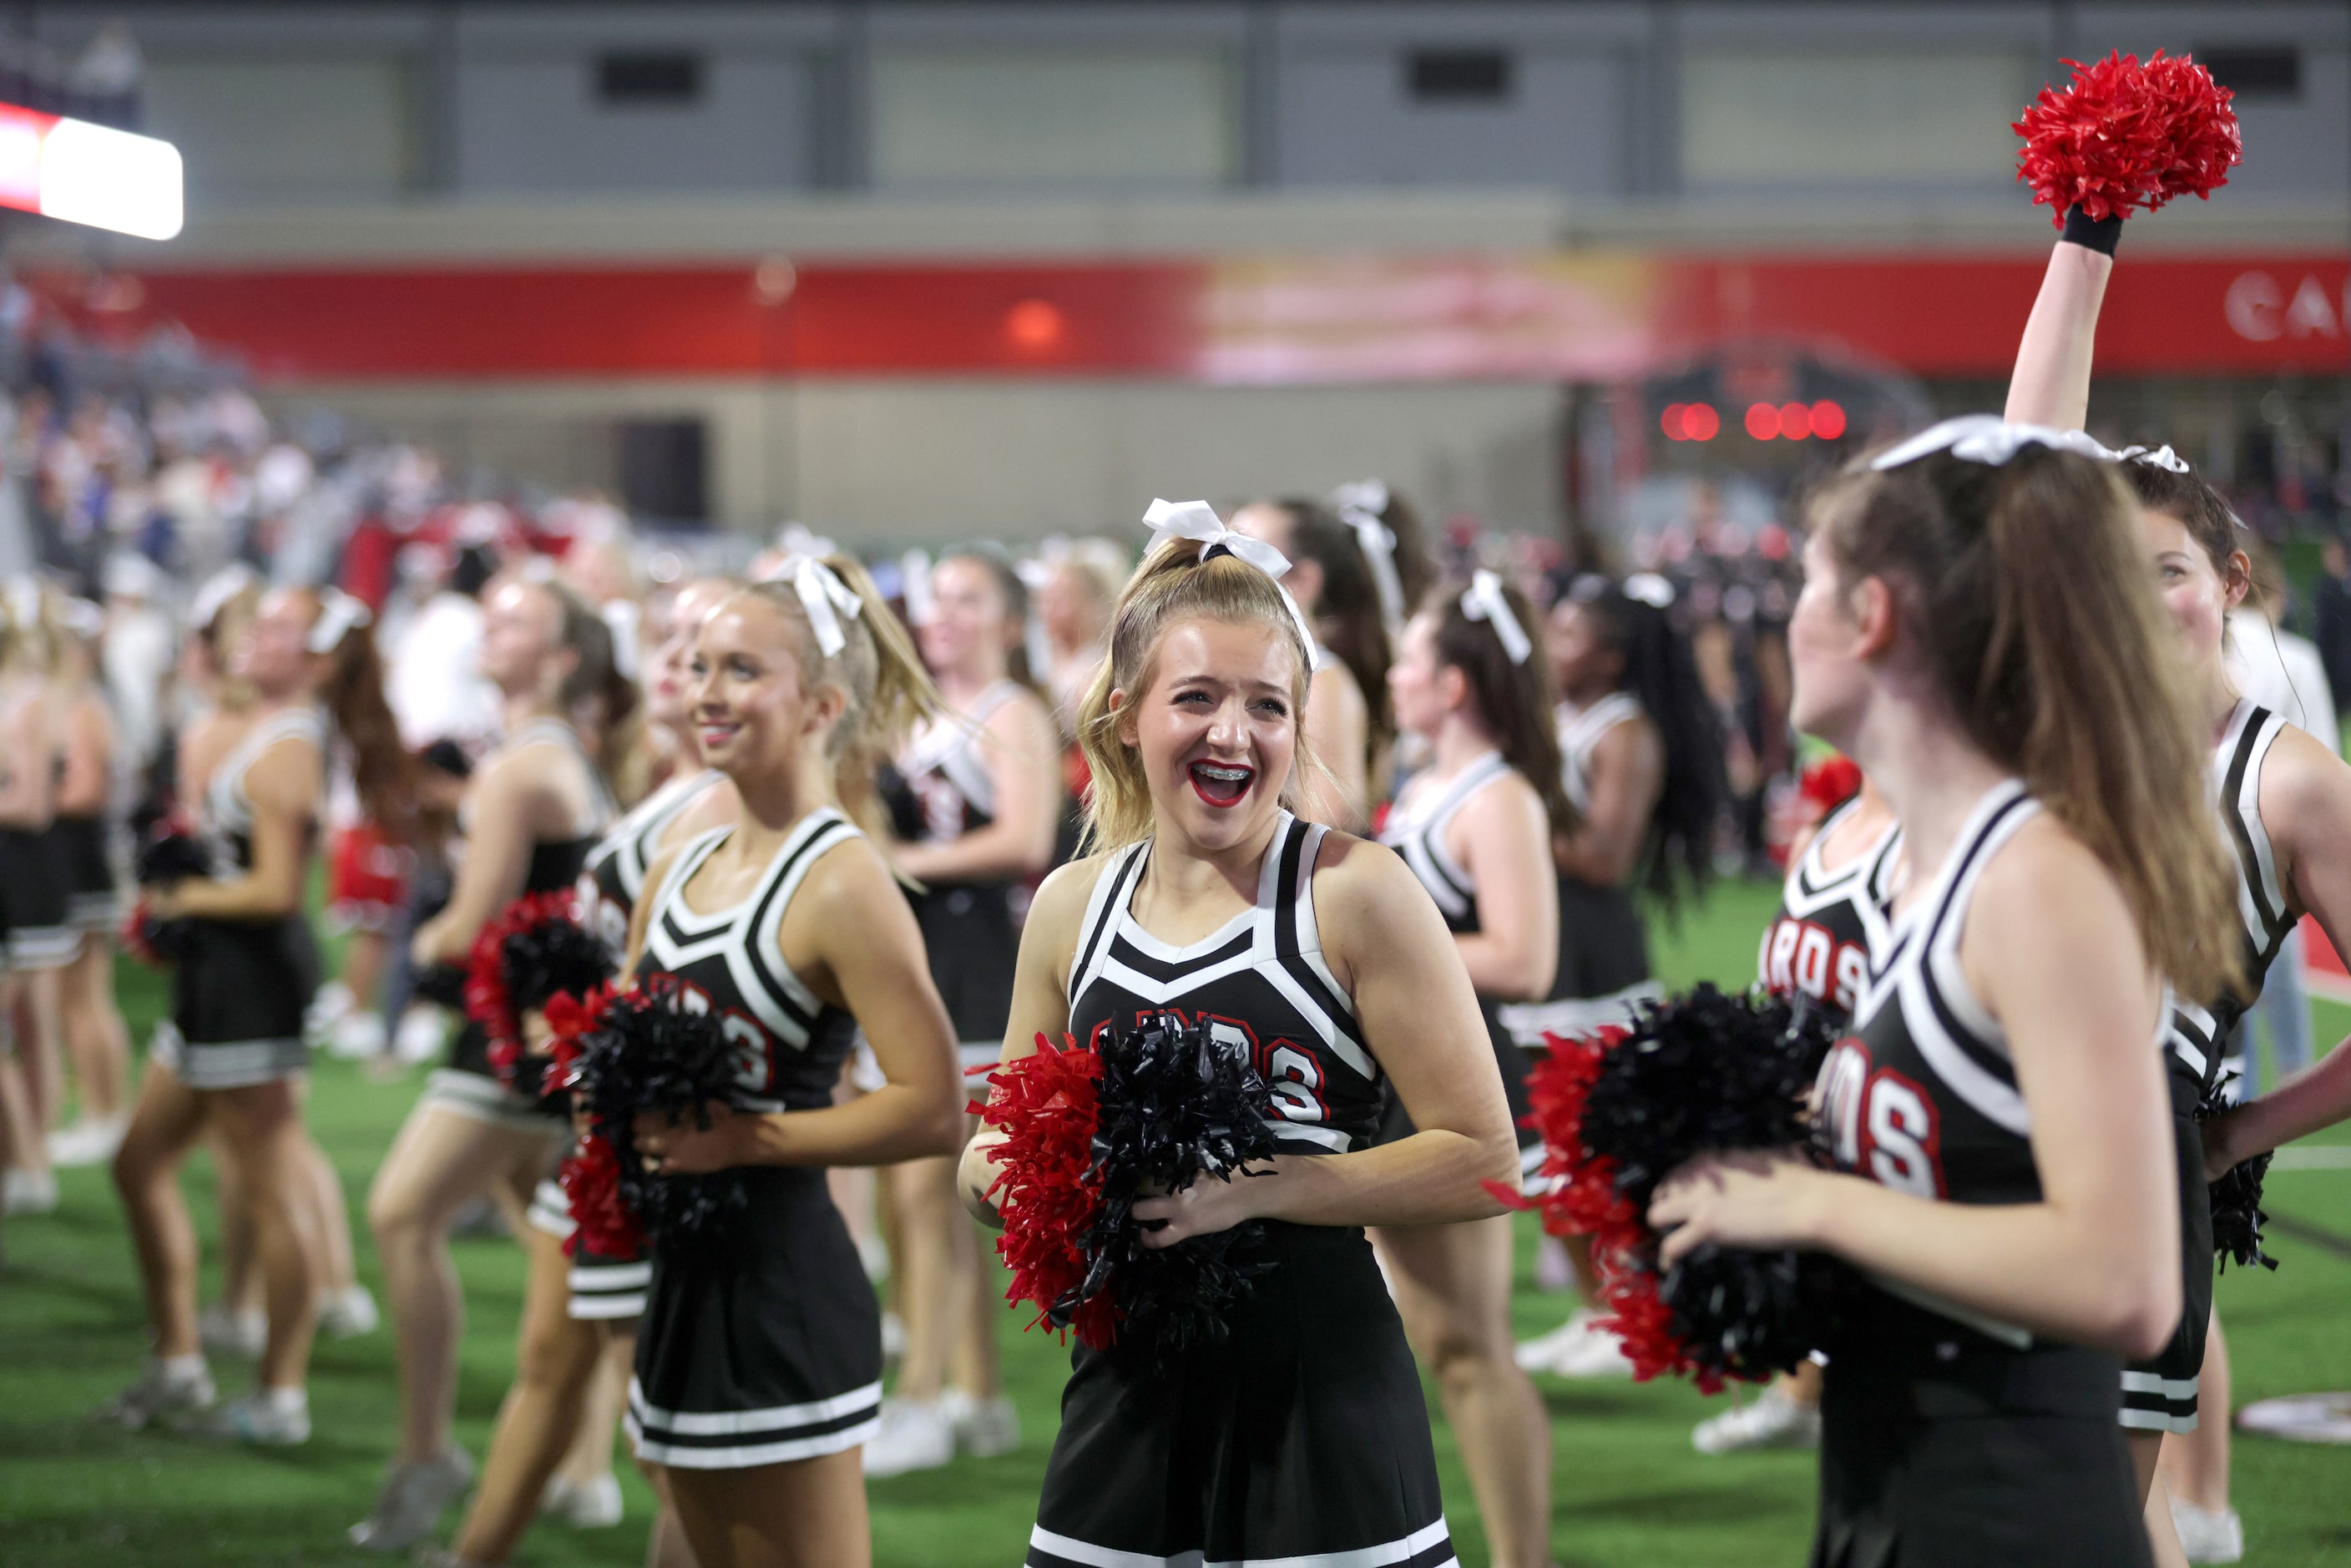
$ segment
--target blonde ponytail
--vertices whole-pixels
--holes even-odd
[[[1272,628],[1293,653],[1292,717],[1297,734],[1297,762],[1291,779],[1283,782],[1282,803],[1295,810],[1297,781],[1315,768],[1302,725],[1312,653],[1301,640],[1295,617],[1274,578],[1228,552],[1201,560],[1199,542],[1177,537],[1165,541],[1144,561],[1119,597],[1111,622],[1107,652],[1080,705],[1076,733],[1092,777],[1087,804],[1086,853],[1120,847],[1149,837],[1155,821],[1148,783],[1138,752],[1119,736],[1119,713],[1110,705],[1113,692],[1123,692],[1128,702],[1138,700],[1150,684],[1165,631],[1179,621],[1196,619]]]

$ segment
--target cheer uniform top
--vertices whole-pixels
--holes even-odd
[[[999,1059],[1011,1003],[1019,936],[1012,902],[1019,882],[933,883],[909,897],[925,940],[934,980],[954,1024],[965,1066],[993,1066]],[[997,805],[993,782],[983,761],[984,724],[1021,689],[1009,679],[995,682],[979,694],[967,713],[942,715],[925,723],[880,785],[896,834],[909,842],[947,843],[994,822]]]
[[[307,916],[298,909],[284,915],[255,920],[189,919],[186,948],[175,965],[172,1019],[157,1026],[151,1050],[188,1088],[206,1091],[245,1087],[298,1075],[308,1068],[303,1020],[319,979],[319,956]],[[212,774],[202,799],[202,828],[215,866],[248,872],[253,864],[254,812],[246,787],[250,768],[281,741],[302,741],[324,752],[329,727],[321,711],[306,706],[281,709],[256,721]],[[306,824],[306,838],[315,832],[315,821]]]
[[[1270,1560],[1433,1568],[1453,1563],[1419,1379],[1400,1321],[1361,1229],[1266,1221],[1265,1270],[1227,1319],[1228,1337],[1161,1359],[1158,1347],[1121,1341],[1106,1352],[1077,1347],[1026,1562],[1029,1568],[1178,1568]],[[1070,1032],[1086,1040],[1164,1009],[1207,1017],[1236,1045],[1247,1047],[1270,1087],[1267,1121],[1285,1151],[1312,1155],[1364,1149],[1375,1141],[1384,1075],[1321,951],[1311,894],[1314,862],[1328,829],[1279,814],[1253,905],[1207,938],[1178,947],[1143,930],[1129,908],[1152,849],[1146,841],[1107,856],[1085,911],[1068,982]]]
[[[622,817],[589,853],[576,883],[583,920],[609,950],[616,966],[624,955],[630,923],[650,864],[658,857],[660,841],[671,825],[722,779],[716,770],[705,770],[665,783]],[[652,1268],[647,1255],[608,1256],[572,1240],[578,1231],[567,1195],[555,1181],[539,1182],[528,1215],[535,1228],[569,1243],[568,1316],[586,1320],[621,1320],[642,1315]]]
[[[1520,1045],[1532,1051],[1546,1050],[1545,1035],[1579,1036],[1607,1026],[1629,1024],[1639,1005],[1661,994],[1652,976],[1644,925],[1630,887],[1601,884],[1562,873],[1557,877],[1560,950],[1552,997],[1542,1002],[1505,1004],[1499,1014]],[[1583,709],[1562,703],[1556,715],[1564,794],[1579,813],[1589,810],[1591,763],[1599,741],[1617,726],[1641,716],[1643,709],[1632,694],[1618,691]]]
[[[1871,955],[1886,947],[1886,907],[1894,894],[1893,873],[1900,855],[1900,825],[1890,821],[1876,840],[1834,872],[1825,867],[1823,849],[1834,832],[1859,810],[1857,797],[1840,805],[1821,821],[1804,852],[1786,876],[1781,905],[1764,934],[1759,952],[1758,979],[1766,989],[1779,995],[1807,998],[1829,1009],[1841,1019],[1850,1019],[1868,979]]]
[[[2118,1358],[2092,1349],[2050,1342],[1906,1284],[1866,1275],[1855,1287],[1828,1346],[1815,1568],[2070,1568],[2085,1563],[2144,1565],[2151,1561],[2131,1468],[2116,1423]],[[1839,1168],[1924,1198],[1976,1205],[2035,1203],[2043,1194],[2029,1140],[2030,1120],[2002,1033],[1967,985],[1959,953],[1968,911],[1982,871],[2039,809],[2019,782],[2006,780],[1980,800],[1929,888],[1890,925],[1855,1010],[1855,1026],[1823,1061],[1816,1094],[1831,1155]]]
[[[2215,748],[2209,779],[2215,811],[2236,873],[2238,929],[2248,990],[2200,1006],[2174,997],[2168,1043],[2169,1079],[2182,1213],[2183,1315],[2172,1339],[2155,1358],[2130,1365],[2123,1374],[2122,1424],[2137,1430],[2192,1432],[2198,1424],[2200,1375],[2214,1288],[2212,1226],[2197,1110],[2221,1091],[2221,1061],[2227,1041],[2259,995],[2268,970],[2295,925],[2270,838],[2260,814],[2259,789],[2262,763],[2287,721],[2248,699],[2239,700]]]
[[[545,1107],[538,1095],[516,1092],[501,1081],[489,1061],[487,1033],[469,1017],[455,1036],[447,1067],[434,1071],[427,1082],[426,1096],[445,1108],[524,1131],[551,1133],[561,1129],[561,1117]],[[521,896],[572,888],[612,815],[612,804],[601,779],[569,725],[549,717],[527,722],[509,737],[501,750],[509,754],[535,743],[559,744],[571,751],[590,781],[592,804],[581,831],[570,838],[536,841],[528,856]],[[455,986],[462,989],[461,969]]]
[[[1452,821],[1473,797],[1512,771],[1499,751],[1489,751],[1467,766],[1441,789],[1426,789],[1408,806],[1401,801],[1389,813],[1379,841],[1396,850],[1437,905],[1448,930],[1459,936],[1481,931],[1473,878],[1455,859],[1445,841]],[[1540,1167],[1544,1155],[1541,1137],[1522,1121],[1531,1113],[1526,1085],[1529,1068],[1526,1056],[1499,1016],[1502,1004],[1480,995],[1479,1002],[1519,1137],[1523,1172],[1530,1174]],[[1382,1123],[1383,1142],[1409,1135],[1415,1131],[1399,1101],[1390,1092]]]
[[[624,1425],[643,1460],[681,1468],[733,1469],[814,1458],[864,1443],[879,1421],[882,1366],[879,1305],[820,1167],[754,1166],[741,1171],[748,1202],[708,1233],[654,1239],[649,1301],[639,1338]],[[702,913],[687,903],[685,887],[733,829],[724,826],[690,841],[658,894],[637,971],[641,979],[672,976],[724,1019],[739,1050],[735,1108],[756,1113],[826,1108],[858,1029],[851,1013],[820,1000],[784,963],[779,934],[788,906],[813,866],[829,852],[861,836],[839,811],[825,808],[801,819],[747,897],[726,909]]]

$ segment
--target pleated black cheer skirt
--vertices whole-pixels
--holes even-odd
[[[1019,936],[1009,902],[1010,888],[1004,884],[958,884],[935,887],[913,900],[935,982],[954,1024],[964,1065],[992,1065],[998,1060],[1010,1009]]]
[[[78,930],[110,932],[122,921],[122,902],[108,852],[106,821],[97,817],[58,817],[52,826],[68,882],[68,922]]]
[[[2086,1349],[2054,1344],[2015,1349],[1873,1291],[1855,1309],[1880,1325],[1918,1330],[1876,1338],[1847,1336],[1834,1346],[1826,1371],[1818,1525],[1811,1563],[1816,1568],[2141,1568],[2152,1562],[2129,1460],[2116,1420],[2118,1358]]]
[[[6,967],[23,969],[56,968],[68,962],[78,948],[80,936],[69,925],[70,883],[63,843],[53,831],[0,828],[0,904],[5,904],[0,924],[7,932]]]
[[[644,1312],[651,1275],[651,1258],[641,1255],[616,1258],[595,1250],[580,1238],[568,1195],[554,1177],[538,1182],[527,1214],[533,1228],[566,1244],[569,1260],[567,1315],[574,1320],[613,1321],[637,1318]]]
[[[716,1235],[656,1244],[624,1424],[642,1458],[685,1469],[735,1469],[810,1458],[862,1445],[876,1425],[881,1397],[882,1356],[879,1305],[820,1168],[755,1167],[746,1171],[749,1205],[718,1219]]]
[[[2189,1433],[2198,1426],[2200,1380],[2214,1292],[2215,1259],[2210,1195],[2203,1167],[2203,1142],[2195,1110],[2202,1088],[2174,1058],[2169,1075],[2181,1218],[2184,1312],[2170,1341],[2155,1359],[2130,1364],[2122,1374],[2121,1424],[2127,1429]]]
[[[1163,1372],[1146,1346],[1076,1351],[1026,1563],[1031,1568],[1074,1568],[1115,1561],[1124,1568],[1346,1554],[1348,1562],[1424,1568],[1452,1563],[1419,1376],[1396,1313],[1362,1230],[1268,1223],[1275,1268],[1256,1279],[1254,1295],[1236,1311],[1225,1343],[1192,1351]]]
[[[308,1068],[303,1020],[319,980],[319,955],[307,919],[298,915],[266,921],[191,920],[186,951],[174,967],[173,1017],[157,1029],[152,1053],[191,1089],[210,1091],[250,1086],[299,1074]]]

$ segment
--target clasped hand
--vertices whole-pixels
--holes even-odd
[[[1668,1269],[1705,1242],[1757,1249],[1813,1247],[1817,1244],[1818,1218],[1824,1183],[1834,1178],[1791,1153],[1739,1152],[1701,1155],[1678,1167],[1656,1189],[1646,1215],[1649,1226],[1663,1236],[1660,1264]]]
[[[1144,1248],[1160,1250],[1192,1237],[1217,1233],[1262,1215],[1265,1178],[1274,1175],[1276,1167],[1268,1163],[1254,1167],[1244,1166],[1228,1180],[1205,1176],[1173,1192],[1146,1188],[1131,1209]]]
[[[747,1142],[755,1136],[760,1119],[715,1100],[702,1107],[709,1124],[704,1127],[695,1116],[674,1117],[662,1113],[643,1113],[635,1117],[631,1131],[637,1156],[646,1173],[660,1176],[702,1175],[750,1163]]]

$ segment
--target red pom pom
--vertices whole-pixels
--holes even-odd
[[[157,950],[152,940],[155,924],[143,896],[135,901],[119,933],[119,937],[125,950],[140,962],[153,967],[161,967],[169,966],[169,960]]]
[[[637,1217],[621,1195],[619,1157],[611,1142],[593,1132],[580,1138],[560,1166],[559,1182],[568,1197],[575,1229],[566,1247],[575,1258],[583,1249],[606,1259],[630,1260],[644,1255],[648,1239]]]
[[[470,949],[464,989],[465,1009],[469,1019],[482,1028],[487,1040],[486,1059],[499,1081],[510,1088],[517,1087],[518,1070],[525,1053],[521,1021],[507,994],[504,949],[509,937],[557,921],[579,924],[577,894],[569,888],[519,896],[480,930]]]
[[[1864,779],[1856,763],[1842,753],[1833,753],[1804,767],[1800,780],[1800,794],[1811,809],[1815,822],[1860,791]]]
[[[999,1172],[987,1195],[998,1203],[1005,1225],[997,1248],[1014,1276],[1006,1299],[1035,1304],[1040,1312],[1031,1328],[1083,1283],[1087,1266],[1081,1244],[1101,1212],[1102,1194],[1091,1148],[1098,1123],[1101,1058],[1067,1037],[1066,1049],[1057,1049],[1040,1034],[1035,1053],[996,1069],[989,1078],[995,1091],[983,1114],[987,1124],[1006,1134],[996,1154]],[[1107,1291],[1080,1305],[1071,1324],[1082,1343],[1098,1350],[1109,1347],[1115,1336],[1118,1316]]]
[[[2192,193],[2201,199],[2227,182],[2228,171],[2241,159],[2241,138],[2229,90],[2217,85],[2208,70],[2186,57],[2168,57],[2158,49],[2143,67],[2135,56],[2115,54],[2091,67],[2069,60],[2075,75],[2064,93],[2045,87],[2011,128],[2025,139],[2017,177],[2032,185],[2036,202],[2049,204],[2061,228],[2067,210],[2079,205],[2089,218],[2103,220],[2137,210],[2154,211],[2178,195]]]
[[[1547,1035],[1548,1052],[1532,1063],[1527,1086],[1532,1109],[1527,1123],[1541,1135],[1545,1150],[1537,1202],[1546,1228],[1554,1235],[1589,1235],[1595,1258],[1626,1253],[1652,1240],[1642,1217],[1616,1189],[1614,1161],[1588,1154],[1582,1138],[1583,1109],[1601,1070],[1605,1052],[1628,1036],[1625,1030],[1613,1026],[1575,1037]]]

